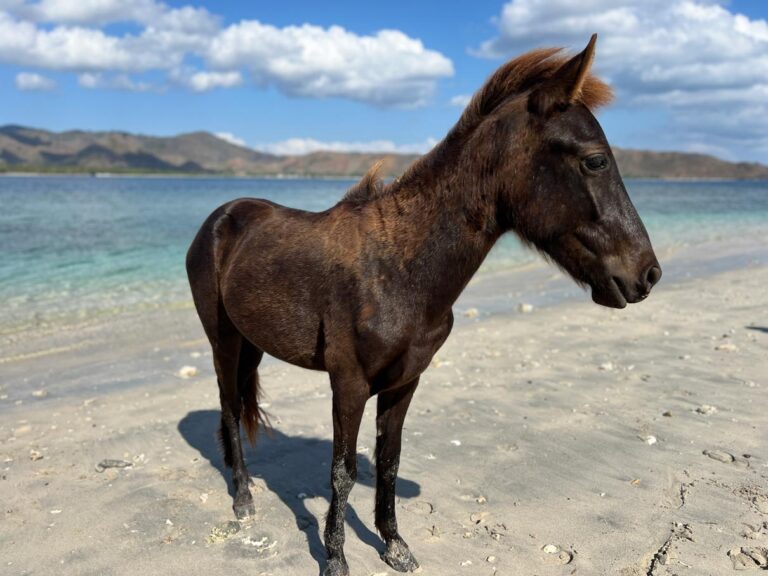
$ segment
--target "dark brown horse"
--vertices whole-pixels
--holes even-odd
[[[384,186],[372,171],[335,206],[321,213],[304,212],[257,199],[239,199],[221,206],[206,220],[188,252],[187,269],[196,307],[212,348],[222,407],[221,430],[225,462],[232,467],[235,487],[234,510],[239,518],[255,513],[241,447],[240,421],[253,442],[259,421],[257,368],[264,352],[298,366],[329,372],[333,396],[332,499],[324,533],[328,559],[324,575],[339,576],[350,573],[343,553],[345,505],[356,476],[356,440],[366,401],[377,394],[377,415],[375,524],[387,546],[382,558],[397,571],[412,571],[419,566],[398,531],[395,513],[395,489],[404,417],[421,375],[453,328],[452,306],[499,236],[510,230],[558,264],[579,283],[590,286],[595,303],[618,308],[644,299],[662,274],[647,234],[628,196],[605,137],[591,110],[611,100],[610,88],[589,73],[595,42],[594,35],[585,50],[569,60],[556,49],[535,50],[501,66],[478,92],[446,138],[395,181]]]

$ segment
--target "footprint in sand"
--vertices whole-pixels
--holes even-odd
[[[742,570],[755,569],[768,570],[768,549],[764,548],[750,547],[738,547],[730,550],[728,554],[733,564],[734,570]]]
[[[244,558],[252,558],[257,557],[261,559],[273,557],[278,554],[278,541],[269,534],[254,534],[252,526],[247,523],[239,521],[227,521],[213,527],[206,541],[209,545],[221,543],[225,545],[228,555]]]
[[[762,514],[768,514],[768,494],[756,486],[750,485],[746,485],[737,490],[735,493],[747,500],[754,508],[758,512]]]
[[[427,501],[421,500],[417,500],[408,503],[403,506],[404,509],[410,512],[426,516],[431,515],[434,511],[434,505]]]
[[[209,544],[225,541],[240,532],[242,526],[240,522],[236,521],[226,521],[212,528],[209,535],[206,540]]]

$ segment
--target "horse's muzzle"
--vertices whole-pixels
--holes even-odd
[[[633,282],[628,282],[620,276],[614,276],[612,279],[621,293],[622,297],[626,300],[626,303],[637,303],[647,298],[654,285],[658,283],[662,275],[661,269],[657,261],[646,268],[640,275],[639,279]]]

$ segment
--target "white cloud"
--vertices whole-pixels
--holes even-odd
[[[84,88],[93,89],[105,89],[122,90],[132,92],[137,92],[162,91],[162,88],[153,85],[147,82],[134,80],[129,76],[125,74],[107,75],[100,73],[83,73],[78,75],[78,84]]]
[[[426,49],[420,41],[409,37],[397,30],[381,30],[373,36],[360,36],[337,26],[326,28],[308,25],[278,28],[255,21],[245,21],[227,28],[211,41],[206,57],[213,66],[227,68],[244,67],[250,70],[257,82],[264,84],[273,84],[288,94],[307,97],[342,97],[371,103],[387,105],[416,106],[424,103],[431,96],[436,80],[453,74],[453,66],[450,60],[438,52]]]
[[[228,88],[238,86],[243,83],[243,79],[242,74],[238,71],[217,72],[201,71],[187,75],[181,74],[176,74],[176,80],[182,84],[197,92],[203,92],[218,88]]]
[[[118,74],[111,78],[108,85],[114,89],[124,90],[134,92],[148,92],[156,89],[153,85],[147,82],[135,80],[125,74]]]
[[[453,63],[439,52],[427,49],[422,42],[396,30],[383,30],[371,35],[359,35],[338,26],[326,28],[307,24],[280,28],[250,19],[222,28],[221,18],[202,8],[187,6],[173,8],[155,0],[45,0],[35,3],[12,0],[0,0],[0,62],[44,69],[93,74],[102,72],[123,73],[162,71],[177,83],[197,91],[236,86],[244,82],[244,72],[258,85],[276,87],[287,95],[314,98],[340,97],[376,105],[412,107],[424,104],[433,93],[438,80],[453,74]],[[118,34],[102,27],[111,22],[130,22],[138,25],[138,32]],[[193,64],[198,68],[201,61],[206,69],[175,78],[174,70],[186,70]]]
[[[227,142],[234,145],[245,147],[247,147],[245,140],[237,137],[231,132],[217,132],[213,134],[218,138]]]
[[[0,8],[22,20],[70,25],[90,25],[97,26],[119,22],[130,22],[142,24],[161,29],[210,30],[212,26],[218,27],[220,18],[213,15],[204,8],[185,6],[178,8],[172,8],[165,4],[154,0],[45,0],[36,3],[20,0],[0,0]]]
[[[450,99],[449,103],[454,106],[462,107],[462,108],[467,106],[471,100],[472,96],[470,95],[463,94],[454,96]]]
[[[166,68],[173,65],[174,55],[136,49],[142,45],[137,38],[129,36],[117,38],[96,29],[79,27],[64,27],[58,26],[51,29],[39,28],[31,22],[20,21],[0,12],[0,61],[13,64],[32,66],[52,70],[90,71],[103,70],[146,70],[156,68]]]
[[[588,0],[577,3],[566,0],[512,0],[506,4],[496,22],[498,35],[482,44],[475,54],[490,57],[509,57],[536,46],[565,45],[575,50],[581,49],[594,31],[599,34],[595,68],[618,89],[620,104],[669,110],[673,127],[695,130],[697,137],[722,138],[724,143],[734,130],[752,131],[768,113],[768,23],[729,11],[729,2],[710,0]],[[765,133],[763,146],[768,146],[768,133]],[[693,132],[676,137],[694,137]]]
[[[566,45],[576,49],[581,49],[593,32],[599,33],[597,68],[621,87],[631,87],[644,93],[663,93],[673,89],[694,89],[736,86],[750,86],[768,77],[768,23],[732,13],[717,3],[698,0],[591,0],[577,4],[563,0],[513,0],[504,6],[498,22],[499,35],[483,43],[478,53],[487,56],[509,56],[537,45]]]
[[[92,89],[100,87],[101,79],[101,75],[93,73],[85,73],[78,75],[78,84],[83,87],[87,88]]]
[[[42,0],[37,3],[16,3],[15,12],[19,15],[35,21],[75,24],[101,24],[113,22],[128,21],[148,22],[160,16],[165,9],[163,5],[151,0]]]
[[[358,142],[332,141],[321,141],[310,138],[291,138],[279,142],[256,145],[254,149],[279,155],[303,155],[320,151],[346,152],[390,153],[413,154],[422,154],[428,151],[437,144],[438,140],[431,137],[420,143],[404,144],[397,144],[389,140],[362,141]]]
[[[54,89],[56,85],[56,81],[36,73],[23,72],[16,75],[15,81],[17,89],[27,91],[49,91]]]

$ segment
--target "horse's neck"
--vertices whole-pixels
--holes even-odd
[[[394,254],[409,283],[407,288],[417,302],[421,302],[433,314],[440,315],[449,309],[481,264],[498,237],[493,206],[484,204],[481,195],[468,188],[472,184],[461,179],[443,177],[439,174],[432,174],[430,178],[411,178],[404,182],[394,183],[393,192],[380,199],[377,209],[388,216],[390,242],[399,248]]]

